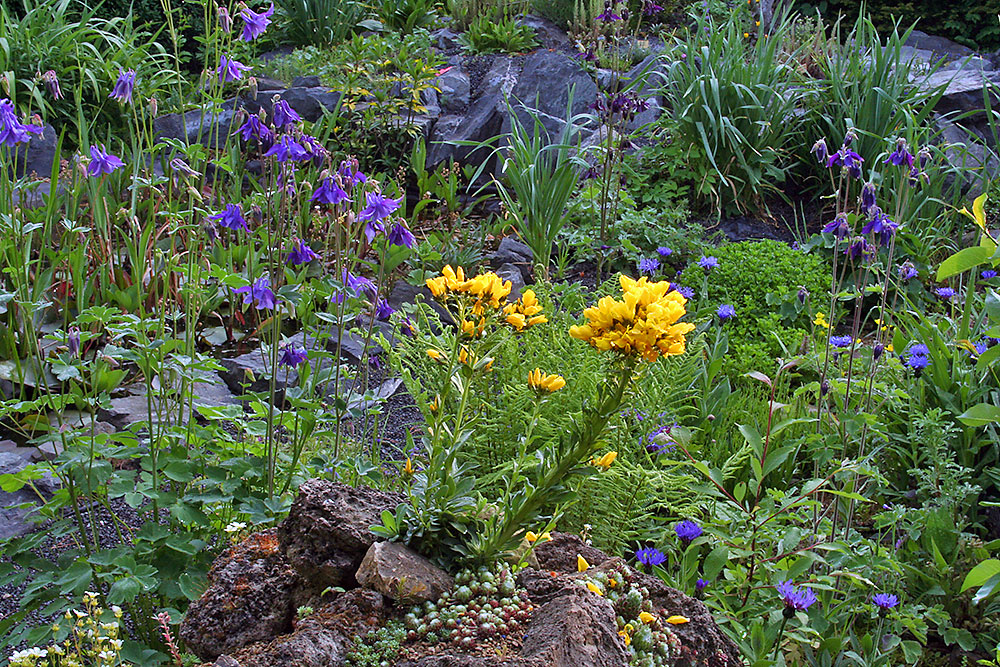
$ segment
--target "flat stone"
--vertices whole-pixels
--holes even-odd
[[[931,52],[940,56],[947,56],[953,58],[959,58],[972,55],[974,51],[970,48],[943,37],[931,35],[919,30],[913,30],[908,36],[904,44],[918,49]]]
[[[42,478],[31,480],[31,484],[12,492],[0,491],[0,540],[23,535],[34,530],[35,524],[27,519],[33,508],[40,504],[39,492],[45,497],[50,496],[58,490],[58,483],[47,470]],[[18,453],[8,451],[0,453],[0,475],[15,475],[26,469],[31,462]]]
[[[447,111],[458,111],[465,108],[470,102],[471,89],[469,76],[462,71],[461,67],[452,67],[437,77],[437,84],[440,90],[440,106]]]
[[[403,545],[392,542],[376,542],[369,548],[360,565],[355,577],[359,584],[374,589],[392,600],[404,604],[412,604],[439,599],[444,592],[450,592],[454,587],[454,579],[427,559]]]

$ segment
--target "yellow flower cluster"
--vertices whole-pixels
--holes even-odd
[[[562,376],[553,374],[544,374],[538,367],[533,371],[529,372],[528,379],[528,383],[531,388],[541,392],[552,393],[562,388],[566,385],[566,381]]]
[[[598,304],[584,311],[588,324],[570,327],[570,335],[586,342],[601,351],[616,351],[628,355],[639,355],[644,359],[651,362],[662,356],[684,354],[686,347],[684,336],[695,328],[693,324],[677,322],[686,314],[686,299],[675,290],[670,292],[670,283],[665,281],[651,283],[644,276],[637,281],[622,275],[620,279],[623,295],[621,302],[609,296],[599,300]]]
[[[541,313],[542,309],[533,290],[526,290],[518,301],[511,303],[504,307],[504,312],[507,322],[519,332],[528,327],[547,322],[547,317]]]
[[[426,285],[436,299],[444,301],[455,295],[460,295],[474,298],[472,309],[473,314],[480,316],[484,314],[487,308],[499,309],[506,300],[511,290],[511,281],[504,281],[494,273],[490,272],[480,274],[467,280],[461,266],[456,270],[449,265],[444,267],[441,276],[427,280]]]
[[[825,314],[822,312],[818,312],[814,320],[813,319],[813,324],[817,326],[825,329],[829,329],[830,325],[826,318]]]

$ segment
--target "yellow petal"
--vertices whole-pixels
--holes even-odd
[[[530,543],[534,543],[538,539],[538,535],[532,531],[528,531],[525,537],[526,541]]]
[[[586,582],[586,586],[591,592],[596,594],[603,597],[603,593],[600,588],[591,582]]]
[[[690,622],[690,619],[683,616],[678,615],[674,615],[667,618],[665,622],[675,625],[684,624]]]
[[[584,572],[589,569],[590,565],[585,558],[578,554],[577,562],[578,572]]]
[[[540,535],[539,539],[543,540],[544,541],[551,541],[552,539],[550,532],[544,532],[544,533]]]
[[[657,618],[652,614],[644,611],[639,614],[639,620],[643,623],[648,624],[654,622]]]

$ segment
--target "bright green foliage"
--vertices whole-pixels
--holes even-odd
[[[513,54],[526,52],[537,45],[533,29],[519,23],[515,17],[507,16],[501,18],[494,16],[486,15],[473,21],[466,32],[460,36],[459,40],[471,54],[500,53],[509,53]]]
[[[715,174],[698,168],[707,159],[700,144],[683,142],[676,139],[676,126],[671,116],[665,115],[651,129],[652,144],[640,151],[626,156],[625,161],[627,180],[626,187],[640,209],[648,206],[658,209],[704,197],[711,193],[718,180]]]
[[[433,0],[384,0],[379,7],[379,15],[384,25],[394,31],[406,35],[419,28],[430,28],[438,18],[436,10],[438,3]]]
[[[406,638],[406,629],[401,621],[391,621],[386,624],[362,637],[356,637],[353,645],[346,655],[346,664],[350,667],[380,667],[387,662],[391,664],[397,657]]]
[[[137,84],[134,100],[138,104],[178,78],[177,68],[160,45],[149,40],[149,35],[130,18],[99,19],[89,9],[78,15],[72,11],[71,0],[23,0],[23,7],[13,12],[6,3],[0,4],[0,69],[7,79],[3,94],[14,102],[20,112],[39,113],[45,121],[62,130],[67,129],[73,144],[86,128],[78,126],[75,131],[65,126],[76,124],[81,116],[87,122],[120,128],[129,114],[128,109],[107,100],[108,92],[117,79],[120,68],[137,70]],[[36,75],[47,70],[55,71],[65,99],[55,100]],[[78,102],[82,116],[77,115]]]
[[[817,255],[804,253],[780,242],[766,240],[757,242],[747,241],[720,246],[709,253],[719,260],[719,266],[707,275],[695,262],[682,273],[679,282],[694,289],[700,314],[714,314],[719,304],[732,304],[736,311],[736,318],[725,325],[729,332],[731,356],[727,366],[732,372],[740,373],[751,370],[771,371],[778,357],[790,358],[801,343],[809,326],[808,311],[794,307],[800,287],[804,287],[812,299],[825,299],[829,289],[829,270]]]

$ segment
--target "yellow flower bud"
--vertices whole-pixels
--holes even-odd
[[[597,585],[592,582],[587,581],[586,586],[590,592],[603,597],[603,592]]]
[[[445,359],[445,355],[441,351],[433,349],[427,349],[427,356],[434,360],[439,362],[444,363]]]
[[[666,621],[668,623],[674,625],[684,624],[690,622],[690,619],[680,615],[674,615],[667,618]]]
[[[578,554],[577,562],[578,572],[584,572],[589,569],[590,565],[584,557]]]
[[[638,618],[639,618],[640,622],[647,624],[651,623],[656,621],[656,617],[652,614],[644,611],[639,614]]]

